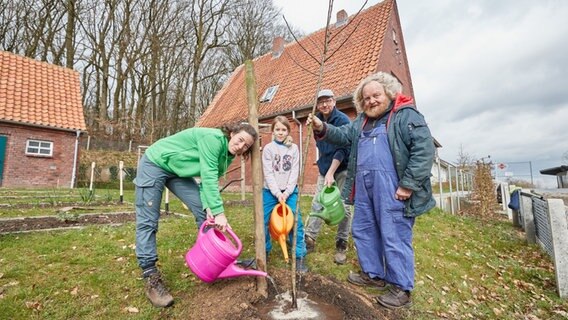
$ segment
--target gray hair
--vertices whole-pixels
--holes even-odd
[[[375,81],[382,85],[384,89],[387,96],[391,101],[394,100],[397,94],[402,92],[402,86],[398,79],[390,74],[383,72],[378,72],[369,76],[368,76],[361,81],[355,90],[353,96],[353,101],[358,112],[363,112],[363,107],[364,103],[362,93],[364,87],[371,82]]]

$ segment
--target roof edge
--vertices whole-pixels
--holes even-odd
[[[20,125],[32,127],[45,129],[49,129],[63,131],[71,132],[75,133],[75,132],[79,131],[82,133],[87,133],[89,132],[85,129],[73,128],[65,128],[52,126],[36,124],[20,121],[14,121],[2,119],[0,119],[0,123],[5,122],[3,123],[8,123],[18,125]]]

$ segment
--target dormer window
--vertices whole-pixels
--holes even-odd
[[[278,89],[278,85],[268,87],[260,99],[261,104],[262,103],[265,102],[269,102],[272,100],[276,93]]]

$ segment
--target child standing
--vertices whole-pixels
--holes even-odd
[[[299,174],[299,150],[296,144],[289,142],[290,126],[288,119],[283,116],[277,116],[274,120],[271,127],[273,135],[273,141],[264,146],[262,154],[262,158],[264,178],[263,199],[265,232],[266,238],[266,248],[267,254],[271,251],[272,245],[268,229],[270,216],[275,206],[280,202],[285,202],[290,208],[292,212],[296,212],[296,208],[298,193],[297,182]],[[300,212],[298,211],[298,220],[296,249],[296,269],[300,272],[304,273],[308,271],[304,258],[307,252],[304,237],[304,228]],[[289,233],[289,242],[292,243],[293,232]]]

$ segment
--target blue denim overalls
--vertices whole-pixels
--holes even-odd
[[[352,233],[362,271],[373,278],[378,277],[405,290],[411,290],[414,286],[414,252],[412,246],[412,230],[415,218],[404,218],[404,202],[395,199],[395,195],[398,184],[398,177],[394,166],[393,159],[388,142],[385,123],[369,131],[362,131],[358,144],[357,167],[355,181],[355,192],[354,215],[352,227]]]

